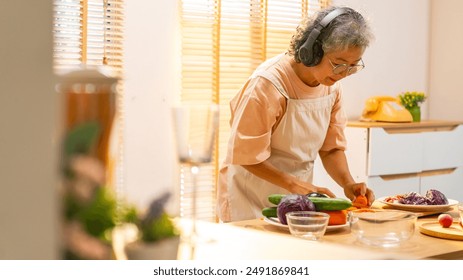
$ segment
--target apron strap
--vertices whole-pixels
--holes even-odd
[[[253,73],[252,78],[258,77],[262,77],[270,81],[280,93],[282,95],[287,99],[290,99],[284,89],[278,81],[274,79],[274,77],[267,72],[265,71],[255,71],[257,72]]]

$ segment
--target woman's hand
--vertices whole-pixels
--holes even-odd
[[[319,187],[309,183],[297,180],[295,180],[291,185],[289,190],[291,193],[304,194],[302,195],[308,194],[314,192],[328,195],[330,197],[336,197],[334,193],[330,191],[330,189],[323,187]]]
[[[333,193],[327,188],[323,187],[319,187],[307,182],[300,180],[294,176],[276,169],[273,165],[266,161],[253,165],[241,165],[248,171],[262,179],[286,189],[287,190],[292,193],[304,195],[313,192],[322,193],[327,195],[330,197],[335,197],[334,193]]]
[[[356,183],[350,184],[344,187],[344,192],[347,198],[348,198],[353,201],[354,201],[357,196],[361,195],[365,196],[368,200],[368,205],[371,206],[371,205],[375,199],[375,196],[373,191],[367,187],[365,183],[361,182],[363,183]]]

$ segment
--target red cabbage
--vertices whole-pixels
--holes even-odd
[[[314,203],[305,195],[293,194],[289,194],[282,198],[280,202],[277,207],[277,215],[280,222],[285,225],[287,224],[286,213],[296,211],[316,211]]]
[[[445,195],[441,192],[437,190],[433,189],[431,189],[426,192],[426,196],[429,200],[431,205],[444,205],[448,204],[448,200]]]
[[[430,203],[429,199],[415,192],[411,192],[409,193],[400,199],[399,198],[399,203],[403,204],[412,205],[429,205]]]
[[[441,192],[437,190],[433,189],[431,189],[427,191],[425,196],[423,196],[415,192],[411,192],[400,198],[398,202],[402,204],[413,205],[446,205],[448,204],[448,200],[445,195]]]

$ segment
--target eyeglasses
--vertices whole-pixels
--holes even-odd
[[[350,66],[346,64],[333,64],[330,59],[328,59],[332,67],[333,67],[332,70],[335,75],[337,75],[341,74],[345,72],[348,73],[345,75],[351,75],[356,73],[361,70],[365,67],[364,63],[362,59],[360,61],[361,64]]]

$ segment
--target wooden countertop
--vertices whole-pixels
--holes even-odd
[[[261,220],[244,221],[240,223],[216,223],[200,221],[196,222],[197,235],[196,242],[189,242],[190,233],[192,229],[192,220],[176,218],[175,223],[181,232],[181,240],[177,256],[177,260],[221,261],[264,260],[349,260],[370,259],[374,260],[395,259],[411,259],[409,257],[396,254],[392,255],[387,252],[375,252],[365,248],[348,246],[331,242],[327,240],[312,242],[294,237],[287,233],[277,231],[269,227]],[[127,256],[124,250],[125,244],[134,240],[136,236],[131,228],[122,227],[113,233],[113,243],[115,258],[119,260],[126,260]]]
[[[419,230],[419,226],[424,223],[437,221],[437,214],[418,218],[414,235],[407,243],[395,248],[378,248],[360,244],[355,239],[348,227],[335,231],[327,232],[323,238],[324,242],[327,244],[348,246],[353,249],[361,249],[373,253],[383,254],[393,259],[463,259],[463,241],[452,240],[437,238],[422,234]],[[262,232],[289,237],[291,237],[289,231],[285,228],[275,226],[268,223],[262,219],[250,220],[230,223],[235,226],[253,229]],[[454,209],[449,213],[453,216],[458,217],[456,210]],[[356,259],[362,259],[362,255],[358,255]],[[342,260],[342,257],[337,258]]]
[[[399,247],[387,248],[379,248],[358,244],[348,227],[329,232],[319,241],[310,241],[298,238],[292,236],[287,229],[270,224],[262,219],[258,219],[227,223],[215,223],[198,221],[196,225],[198,236],[197,242],[188,242],[188,237],[192,227],[191,220],[176,218],[176,223],[182,234],[183,239],[178,250],[178,260],[217,260],[221,261],[228,260],[365,260],[369,259],[376,260],[403,259],[413,260],[428,259],[463,259],[463,241],[448,240],[429,236],[420,233],[418,228],[420,224],[432,221],[437,221],[437,214],[419,218],[414,235],[408,242]],[[124,244],[134,236],[129,237],[127,230],[122,230],[117,234],[118,240],[115,252],[117,259],[126,259],[124,251]],[[452,208],[451,216],[457,216],[456,210]]]
[[[331,242],[329,238],[315,242],[293,237],[289,233],[280,231],[268,225],[262,219],[258,219],[232,223],[219,223],[197,222],[197,229],[199,241],[192,246],[187,242],[181,242],[178,255],[178,260],[215,260],[219,261],[230,260],[331,260],[361,260],[408,259],[413,259],[412,257],[401,254],[377,251],[373,251],[366,248],[351,246],[337,242]],[[183,220],[180,223],[184,236],[188,238],[188,229],[191,229],[191,221]]]

